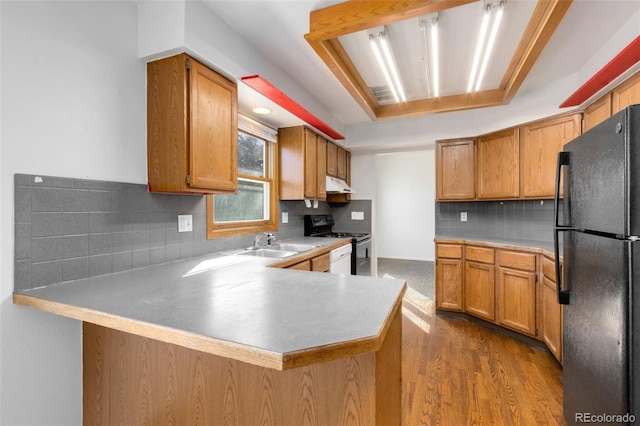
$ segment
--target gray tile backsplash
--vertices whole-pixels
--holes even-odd
[[[554,203],[550,200],[530,200],[522,201],[509,201],[465,202],[452,203],[436,202],[436,235],[460,237],[481,237],[541,241],[549,242],[553,241],[554,210]],[[462,222],[460,218],[462,212],[467,212],[467,222]]]
[[[211,240],[206,239],[206,196],[148,193],[146,185],[57,177],[17,174],[14,176],[15,216],[15,291],[153,265],[252,245],[255,235],[249,235]],[[321,201],[317,209],[306,208],[302,201],[283,201],[279,203],[280,212],[287,212],[289,220],[276,233],[278,240],[303,236],[305,214],[333,213],[336,218],[336,230],[348,230],[354,232],[367,232],[371,230],[371,200],[353,200],[349,204],[332,206]],[[177,218],[179,214],[193,214],[193,231],[184,233],[177,232]],[[350,221],[351,210],[364,211],[365,221]]]
[[[16,291],[50,284],[143,267],[229,249],[252,245],[254,235],[211,240],[206,240],[206,197],[202,196],[149,193],[145,185],[56,177],[16,174],[14,178],[15,200],[15,287]],[[177,214],[193,214],[194,232],[177,233]]]

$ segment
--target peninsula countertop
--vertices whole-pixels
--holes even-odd
[[[215,253],[211,255],[42,287],[14,293],[14,303],[130,333],[265,367],[282,370],[377,350],[384,339],[387,328],[401,302],[406,284],[401,280],[291,270],[268,267],[283,262],[273,259]],[[336,244],[336,239],[314,238],[313,243],[327,246]]]

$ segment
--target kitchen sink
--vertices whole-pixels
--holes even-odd
[[[234,254],[242,255],[247,256],[252,256],[274,258],[284,258],[292,256],[297,254],[299,252],[278,249],[264,248],[259,248],[255,249],[251,248]]]
[[[268,247],[271,249],[279,250],[292,251],[298,253],[308,251],[318,247],[320,247],[316,245],[306,244],[282,243],[276,243]]]

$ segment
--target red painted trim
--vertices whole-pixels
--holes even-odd
[[[269,99],[304,121],[321,132],[335,140],[342,140],[346,138],[333,129],[314,115],[305,109],[269,82],[258,75],[241,77],[243,82]]]
[[[608,63],[559,106],[561,108],[580,105],[632,66],[640,61],[640,36],[638,36]]]

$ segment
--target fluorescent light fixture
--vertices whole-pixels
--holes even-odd
[[[266,115],[271,113],[271,111],[269,108],[263,107],[254,107],[253,110],[254,113],[261,115]]]
[[[481,26],[470,77],[467,90],[468,93],[479,90],[482,82],[495,41],[497,33],[502,17],[504,5],[504,0],[492,3],[485,0],[483,8],[484,11]],[[488,27],[492,17],[493,19],[489,39],[485,45]]]
[[[420,21],[420,28],[422,32],[422,42],[424,65],[425,78],[427,93],[429,97],[439,97],[439,64],[438,41],[438,13],[433,13],[424,17]]]
[[[432,43],[432,60],[431,62],[433,67],[432,71],[433,73],[433,77],[434,97],[439,97],[439,70],[438,33],[438,22],[437,17],[432,23],[431,33],[432,33],[431,39]]]
[[[369,35],[371,46],[379,66],[396,102],[397,103],[406,101],[406,97],[393,57],[389,43],[386,29]]]

